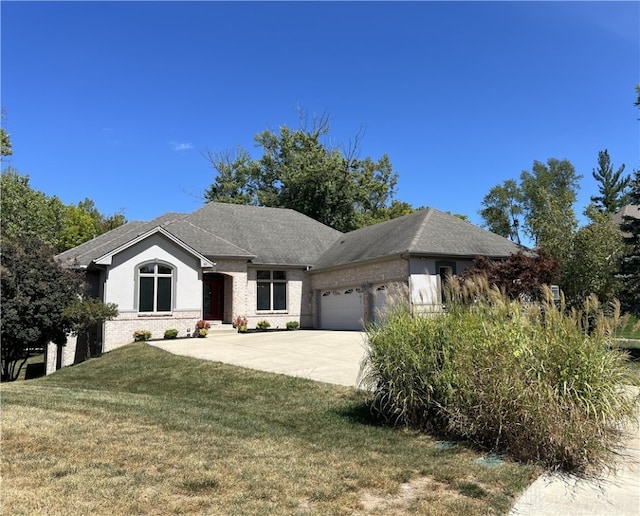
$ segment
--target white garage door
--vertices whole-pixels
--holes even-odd
[[[348,289],[343,289],[323,291],[321,295],[320,318],[320,326],[322,329],[343,330],[362,330],[362,321],[364,316],[363,293],[361,288],[350,288]]]

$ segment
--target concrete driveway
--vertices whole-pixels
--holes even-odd
[[[207,338],[200,338],[154,341],[150,344],[172,353],[201,359],[221,362],[258,370],[305,378],[328,383],[355,387],[358,383],[361,363],[366,353],[366,336],[365,332],[349,331],[300,330],[290,331],[241,334],[211,332]]]

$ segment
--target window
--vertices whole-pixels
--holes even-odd
[[[449,279],[456,275],[456,263],[454,262],[440,261],[436,261],[436,267],[440,280],[440,292],[441,302],[445,304],[446,298],[446,286]]]
[[[169,265],[158,263],[153,263],[140,266],[138,270],[139,291],[138,304],[138,312],[170,312],[172,309],[173,275],[173,268]]]
[[[286,272],[274,270],[259,270],[257,273],[257,310],[262,311],[262,310],[283,311],[287,309],[287,291]]]

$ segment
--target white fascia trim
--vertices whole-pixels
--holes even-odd
[[[158,225],[156,227],[140,235],[117,248],[97,258],[94,263],[98,265],[111,265],[113,256],[157,233],[161,234],[200,260],[200,267],[213,267],[215,264],[191,247],[186,244]]]

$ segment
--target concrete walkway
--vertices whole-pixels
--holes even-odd
[[[216,361],[248,368],[310,379],[333,384],[357,387],[361,363],[366,353],[366,335],[362,332],[348,331],[299,330],[291,331],[239,334],[218,333],[213,330],[206,339],[197,338],[187,339],[154,341],[150,344],[175,354]]]
[[[544,474],[525,491],[510,513],[511,516],[555,516],[559,515],[586,516],[635,516],[640,514],[640,422],[637,422],[628,429],[628,437],[625,450],[617,462],[618,470],[616,474],[610,474],[599,480],[587,480],[556,474]],[[631,395],[638,396],[638,389],[630,388]]]
[[[149,344],[173,353],[265,371],[306,378],[327,383],[349,386],[358,386],[360,366],[366,352],[366,335],[360,332],[308,330],[241,334],[226,334],[213,332],[205,339],[190,339],[155,341]],[[526,490],[510,512],[510,516],[632,516],[640,515],[640,425],[635,425],[631,430],[628,445],[616,476],[609,476],[597,482],[569,478],[559,475],[543,475]]]

